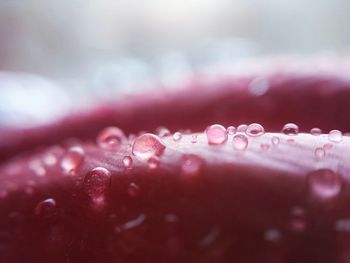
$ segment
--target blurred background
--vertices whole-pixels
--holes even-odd
[[[34,125],[68,109],[79,99],[79,105],[83,107],[91,102],[91,98],[106,98],[153,87],[176,87],[181,85],[181,81],[198,72],[258,58],[278,54],[305,55],[323,54],[340,56],[347,53],[350,42],[350,0],[320,0],[316,1],[294,0],[179,0],[175,1],[159,0],[138,1],[133,0],[0,0],[0,126],[23,124],[25,120]]]

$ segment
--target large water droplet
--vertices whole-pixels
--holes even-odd
[[[181,168],[183,173],[187,175],[194,175],[198,174],[202,166],[203,161],[202,160],[201,158],[195,155],[191,154],[184,154],[181,161]]]
[[[310,130],[310,134],[316,136],[323,134],[322,133],[321,129],[317,128],[313,128]]]
[[[98,198],[102,196],[110,186],[111,184],[111,176],[110,172],[106,169],[102,167],[96,167],[87,173],[84,179],[84,186],[86,191],[90,197],[94,198]]]
[[[131,168],[133,164],[133,161],[131,157],[129,156],[124,156],[123,160],[123,164],[125,168]]]
[[[137,138],[134,142],[134,143],[132,147],[132,153],[139,158],[144,159],[148,159],[154,156],[161,156],[165,150],[165,146],[156,135],[148,133],[145,133]]]
[[[320,160],[324,158],[325,154],[325,149],[322,147],[318,147],[317,149],[316,147],[314,154],[315,152],[315,156],[317,160]]]
[[[50,217],[54,215],[56,211],[56,202],[54,199],[50,198],[49,198],[37,204],[37,205],[35,208],[35,215],[39,217],[49,218]]]
[[[322,169],[314,171],[308,174],[308,181],[310,190],[312,194],[318,197],[326,199],[335,197],[339,194],[342,188],[342,180],[340,176],[336,173],[328,169]]]
[[[208,143],[208,144],[213,145],[218,145],[222,144],[227,141],[228,136],[227,131],[222,125],[216,124],[208,127],[205,132],[206,132]]]
[[[182,136],[182,133],[178,132],[175,132],[173,135],[173,139],[174,141],[178,141],[181,140]]]
[[[244,151],[247,148],[248,144],[248,139],[245,135],[241,134],[238,134],[233,137],[233,147],[238,150]]]
[[[328,135],[328,139],[333,142],[336,142],[337,143],[342,141],[342,136],[343,138],[342,132],[338,130],[331,130]]]
[[[298,134],[299,133],[299,129],[297,125],[293,123],[288,123],[284,125],[282,129],[282,133],[283,133],[290,136],[294,136]]]
[[[120,129],[116,127],[107,127],[100,132],[97,137],[97,143],[101,148],[108,149],[114,149],[114,150],[119,148],[123,140],[126,138],[124,132]]]
[[[74,146],[74,147],[69,148],[65,154],[63,156],[61,162],[61,166],[65,174],[74,175],[75,175],[83,162],[85,157],[84,151],[82,147],[78,146]]]
[[[232,126],[230,126],[227,128],[227,132],[230,136],[231,135],[235,134],[236,130],[236,127]]]
[[[253,123],[248,126],[246,130],[246,134],[250,136],[255,137],[263,135],[265,131],[264,130],[263,126],[257,123]]]

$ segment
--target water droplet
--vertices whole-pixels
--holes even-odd
[[[181,165],[182,172],[187,175],[194,175],[198,174],[202,166],[202,164],[203,162],[201,158],[195,155],[191,154],[186,154],[182,156]]]
[[[218,145],[222,144],[227,141],[228,136],[227,131],[222,125],[216,124],[208,127],[205,132],[206,132],[208,143],[208,144],[213,145]]]
[[[133,162],[132,157],[128,156],[124,156],[123,160],[123,164],[125,168],[131,168],[133,164]]]
[[[100,132],[97,137],[97,143],[101,148],[108,149],[118,149],[124,139],[126,138],[124,132],[120,129],[116,127],[107,127]]]
[[[182,136],[182,133],[178,132],[175,132],[173,135],[173,139],[174,141],[178,141],[181,140]]]
[[[254,78],[249,84],[248,88],[251,94],[256,96],[260,96],[265,94],[267,92],[270,87],[269,81],[267,79],[260,77],[256,77],[258,78]]]
[[[263,126],[257,123],[253,123],[248,126],[246,130],[246,134],[250,136],[255,137],[263,135],[265,131],[264,130]]]
[[[57,163],[57,159],[55,155],[52,153],[47,153],[43,158],[43,163],[47,165],[47,166],[51,166],[56,164]]]
[[[327,143],[323,145],[323,147],[325,150],[329,150],[333,148],[333,145],[331,143]]]
[[[282,129],[282,133],[283,133],[290,136],[294,136],[298,134],[299,133],[299,129],[297,125],[293,123],[289,123],[285,125],[284,125]]]
[[[310,134],[316,136],[323,134],[322,133],[321,129],[317,128],[313,128],[310,130]]]
[[[316,159],[319,160],[323,159],[325,155],[325,151],[323,147],[320,147],[316,148],[314,152],[315,154]]]
[[[168,213],[170,214],[166,214],[164,217],[165,221],[169,222],[170,223],[176,223],[178,220],[178,216],[175,214]]]
[[[273,136],[271,139],[273,145],[276,145],[280,143],[280,138],[276,136]]]
[[[233,147],[238,150],[244,151],[247,148],[248,144],[248,138],[244,135],[240,134],[233,136]]]
[[[148,162],[148,165],[149,169],[154,170],[158,168],[160,164],[160,161],[158,157],[157,156],[153,156],[149,158],[147,162]]]
[[[298,232],[302,232],[305,230],[306,226],[306,220],[305,211],[302,207],[296,206],[291,209],[290,214],[289,226],[292,231]]]
[[[61,166],[65,174],[71,175],[75,175],[83,162],[85,157],[85,154],[83,148],[79,146],[75,146],[68,149],[63,156],[61,162]]]
[[[236,131],[239,132],[245,132],[247,130],[248,126],[249,125],[243,124],[242,124],[238,126]]]
[[[98,198],[102,196],[110,186],[111,184],[111,176],[110,172],[106,169],[102,167],[96,167],[87,173],[84,179],[84,186],[86,191],[90,197],[94,198]]]
[[[343,138],[342,132],[338,130],[331,130],[328,135],[328,139],[333,142],[336,142],[337,143],[342,141],[342,136]]]
[[[158,127],[156,130],[157,135],[162,138],[163,137],[169,136],[171,134],[169,130],[167,128],[163,127]]]
[[[133,182],[131,182],[128,187],[127,191],[129,196],[134,197],[135,197],[139,194],[140,188],[138,185]]]
[[[230,136],[231,135],[235,134],[236,130],[236,127],[232,126],[230,126],[227,128],[227,132]]]
[[[37,205],[35,208],[35,215],[39,217],[42,217],[47,218],[51,217],[55,214],[56,210],[56,202],[54,199],[50,198],[49,198],[37,204]]]
[[[281,239],[281,235],[282,236],[280,231],[276,229],[272,228],[267,230],[266,231],[264,234],[264,239],[267,241],[273,242],[277,242]]]
[[[33,160],[29,162],[29,167],[37,176],[41,177],[46,175],[46,170],[45,168],[39,160]]]
[[[196,143],[197,141],[197,135],[192,135],[191,140],[192,143]]]
[[[132,147],[132,153],[136,156],[142,159],[148,159],[154,156],[161,156],[165,150],[165,146],[156,135],[148,133],[145,133],[137,138],[134,142],[133,146]]]
[[[263,144],[260,145],[260,146],[263,151],[267,151],[270,147],[270,145],[268,144],[263,143]]]
[[[339,194],[342,188],[342,180],[340,176],[336,173],[328,169],[321,169],[315,171],[308,174],[308,181],[310,190],[315,196],[326,199],[335,197]]]

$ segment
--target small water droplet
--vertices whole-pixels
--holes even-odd
[[[107,127],[100,132],[97,137],[97,143],[101,148],[108,149],[112,149],[114,150],[119,148],[123,140],[126,138],[124,132],[120,129],[116,127]]]
[[[57,159],[55,155],[52,153],[47,153],[43,158],[43,163],[47,165],[47,166],[51,166],[56,164],[57,163]]]
[[[312,172],[308,174],[308,180],[309,186],[311,193],[318,197],[325,199],[333,198],[339,194],[342,188],[342,180],[340,176],[336,173],[328,169],[321,169]]]
[[[243,151],[247,148],[248,144],[248,139],[245,135],[241,134],[240,134],[233,136],[233,146],[235,149]]]
[[[253,123],[248,126],[246,130],[246,134],[250,136],[255,137],[263,135],[265,132],[263,126],[257,123]]]
[[[180,132],[175,132],[173,135],[173,139],[174,141],[178,141],[181,140],[182,136],[182,133]]]
[[[131,182],[128,187],[127,191],[129,196],[131,197],[135,197],[139,194],[140,188],[138,185],[133,182]]]
[[[290,214],[289,226],[292,231],[298,232],[302,232],[305,230],[306,226],[306,220],[305,211],[302,207],[296,206],[291,209]]]
[[[75,146],[68,149],[63,156],[61,162],[61,166],[63,170],[64,173],[70,175],[75,175],[83,162],[85,157],[85,154],[83,148],[79,146]]]
[[[42,217],[47,218],[51,217],[55,214],[56,210],[56,202],[54,199],[50,198],[49,198],[37,204],[37,205],[35,208],[35,215],[39,217]]]
[[[322,134],[322,133],[321,129],[317,128],[313,128],[310,130],[310,134],[316,136],[318,136]]]
[[[288,123],[284,125],[282,129],[282,133],[283,133],[289,136],[294,136],[298,134],[299,133],[299,129],[297,125],[293,123]]]
[[[232,126],[230,126],[227,128],[227,132],[230,136],[231,135],[235,134],[236,130],[236,127]]]
[[[276,145],[280,143],[280,138],[276,136],[273,136],[271,139],[273,145]]]
[[[323,147],[320,147],[316,148],[314,152],[315,154],[316,159],[319,160],[323,159],[325,155],[325,151]]]
[[[29,167],[37,176],[41,177],[46,175],[46,170],[45,168],[39,160],[33,160],[29,162]]]
[[[132,157],[128,156],[124,156],[123,160],[123,164],[125,168],[131,168],[133,164],[133,162]]]
[[[267,230],[266,230],[264,234],[264,239],[267,241],[273,242],[277,242],[281,239],[281,235],[282,236],[280,231],[276,229],[272,228]]]
[[[170,223],[176,223],[178,220],[178,216],[176,214],[168,213],[170,214],[166,214],[164,217],[165,221],[169,222]]]
[[[263,143],[263,144],[260,145],[260,146],[263,151],[267,151],[270,147],[270,145],[268,144]]]
[[[192,143],[196,143],[197,141],[197,135],[192,135],[191,140]]]
[[[186,154],[182,156],[181,165],[182,172],[187,175],[194,175],[198,174],[202,166],[202,164],[203,162],[201,158],[195,155],[191,154]]]
[[[98,198],[102,196],[110,186],[111,184],[111,176],[110,172],[106,169],[102,167],[96,167],[87,173],[84,179],[84,186],[86,191],[90,197],[94,198]]]
[[[328,139],[333,142],[337,143],[342,141],[342,136],[343,138],[342,132],[338,130],[331,130],[328,135]]]
[[[149,169],[154,170],[158,168],[160,164],[160,161],[158,157],[157,156],[153,156],[149,158],[147,162],[148,164]]]
[[[163,127],[158,127],[156,130],[157,135],[161,138],[168,136],[171,134],[169,130],[167,128]]]
[[[144,159],[148,159],[154,156],[161,156],[165,150],[165,146],[156,135],[148,133],[145,133],[137,138],[134,142],[134,143],[132,147],[132,153],[139,158]]]
[[[333,145],[331,143],[327,143],[323,145],[323,147],[325,150],[329,150],[333,148]]]
[[[227,141],[228,136],[227,131],[223,126],[218,124],[215,124],[210,126],[205,130],[208,142],[208,144],[213,145],[218,145],[222,144]]]
[[[247,130],[248,126],[249,125],[243,124],[242,124],[238,126],[236,131],[239,132],[245,132]]]

